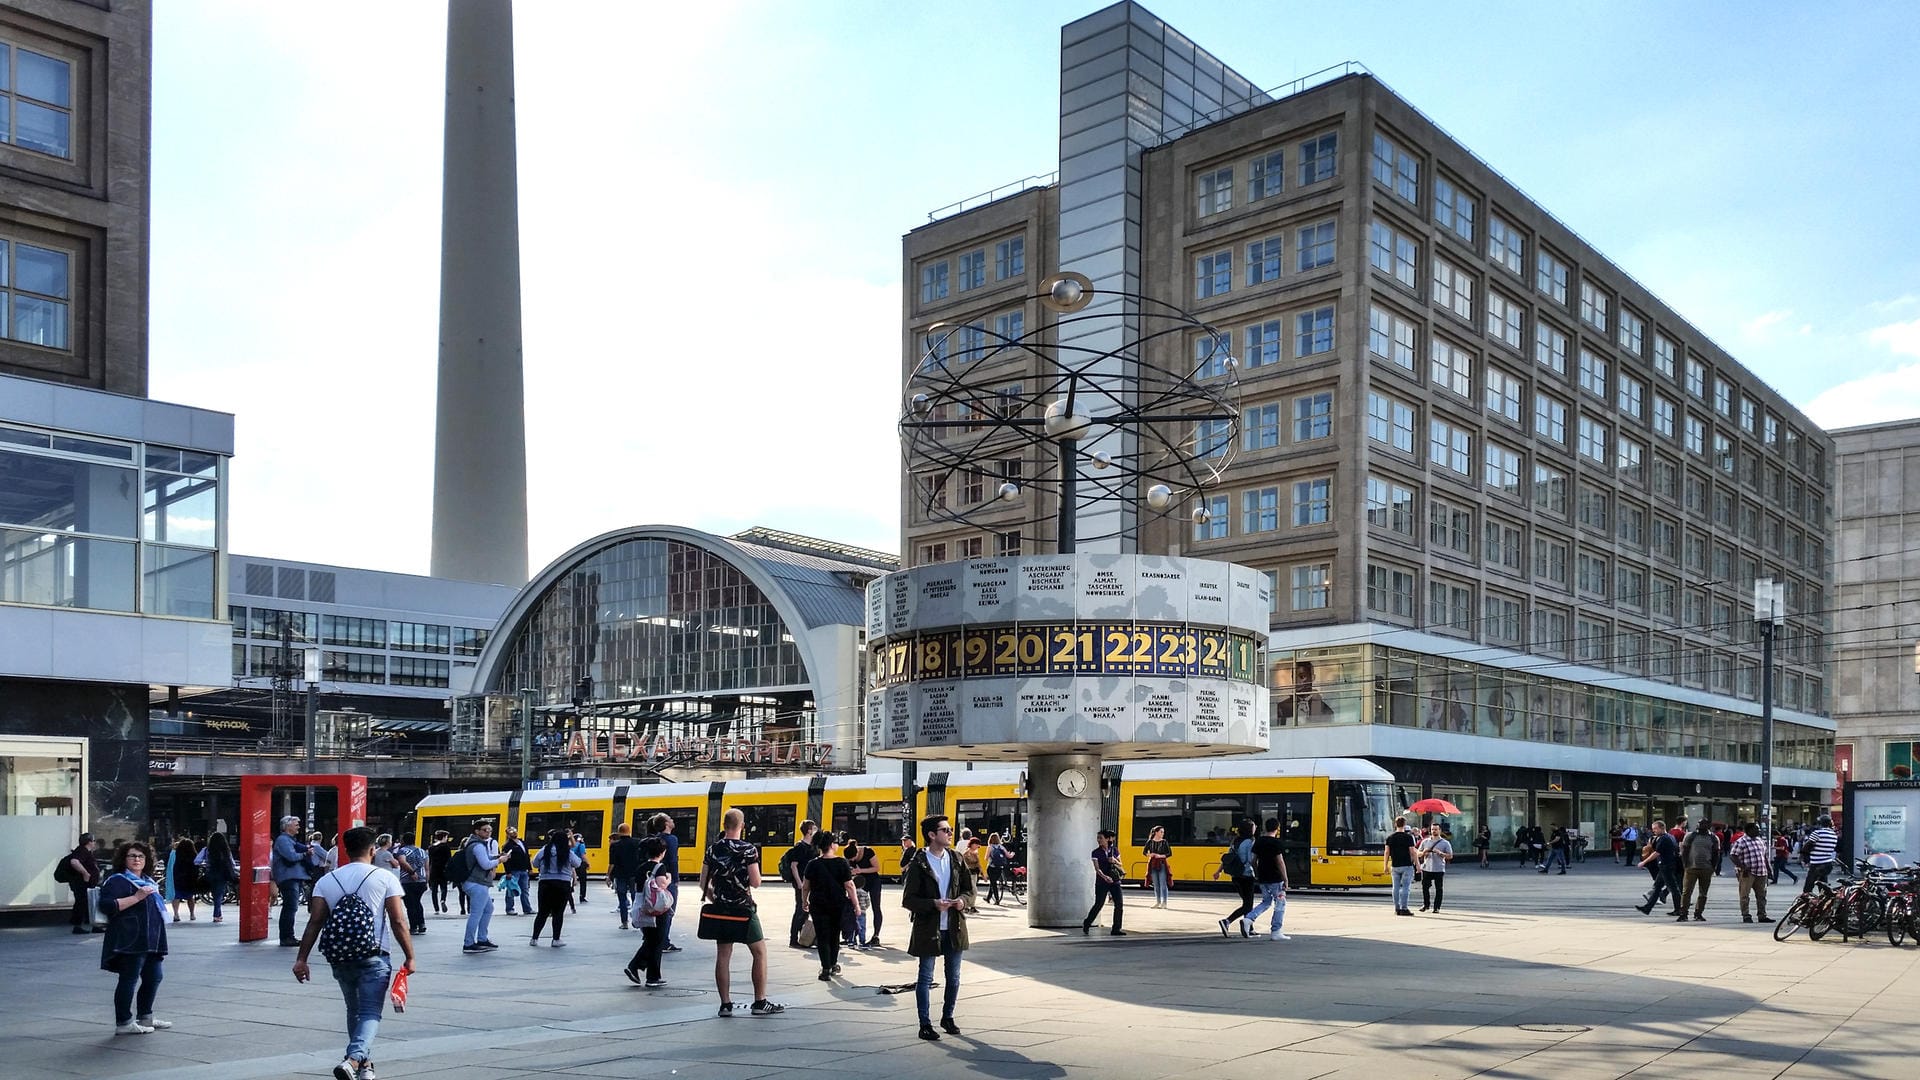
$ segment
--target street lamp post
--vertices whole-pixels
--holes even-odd
[[[1759,821],[1763,837],[1771,839],[1773,831],[1772,765],[1773,757],[1774,640],[1776,631],[1784,620],[1784,584],[1768,577],[1755,580],[1753,617],[1757,623],[1763,646],[1761,691],[1762,713],[1761,742],[1761,781]]]
[[[310,775],[315,772],[318,704],[318,686],[321,675],[321,651],[316,648],[306,650],[304,667],[307,684],[305,708],[305,772]],[[306,829],[311,830],[316,828],[316,788],[308,786],[305,792],[305,807]]]
[[[521,687],[519,691],[522,701],[520,789],[525,790],[530,780],[531,762],[531,747],[533,736],[533,699],[540,689],[533,687]]]

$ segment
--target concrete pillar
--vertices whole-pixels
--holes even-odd
[[[519,268],[512,16],[511,0],[456,0],[449,4],[443,170],[441,298],[431,568],[434,577],[520,586],[527,581],[527,498]]]
[[[1079,927],[1093,901],[1093,875],[1090,856],[1101,824],[1101,758],[1091,752],[1036,755],[1029,759],[1029,841],[1027,850],[1029,926],[1040,928]],[[1061,791],[1061,774],[1075,770],[1085,779],[1079,794],[1070,797]]]

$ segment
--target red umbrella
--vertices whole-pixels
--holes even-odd
[[[1459,815],[1462,813],[1459,808],[1447,800],[1436,798],[1430,798],[1415,802],[1408,809],[1408,813],[1423,814]]]

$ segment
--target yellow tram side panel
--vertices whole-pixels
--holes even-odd
[[[521,831],[521,839],[526,843],[530,856],[536,856],[545,841],[547,828],[556,827],[552,815],[559,815],[562,823],[582,830],[589,840],[586,856],[586,870],[590,875],[603,876],[607,868],[607,854],[616,822],[613,818],[614,787],[595,787],[587,788],[530,790],[522,793],[516,825]],[[525,823],[535,815],[547,816],[539,835],[529,835]],[[598,844],[593,843],[594,831],[587,827],[586,816],[599,814]]]
[[[679,862],[677,869],[681,878],[696,878],[700,872],[705,852],[705,838],[710,831],[718,836],[718,821],[710,821],[708,784],[684,784],[644,785],[629,788],[626,806],[627,820],[634,836],[645,838],[647,819],[657,812],[692,811],[693,826],[689,829],[677,827]]]
[[[476,817],[497,819],[496,836],[503,834],[508,822],[506,818],[510,792],[471,792],[429,796],[416,805],[415,820],[415,843],[424,848],[431,846],[433,833],[443,829],[449,832],[456,841],[464,839],[469,833],[471,824]]]
[[[798,824],[806,818],[806,792],[804,787],[794,792],[778,792],[758,791],[735,794],[730,783],[721,803],[722,811],[738,808],[749,815],[747,839],[760,846],[762,882],[778,881],[780,858],[798,841]],[[794,824],[792,830],[784,830],[778,835],[756,832],[754,828],[754,809],[765,807],[792,811]]]
[[[1328,839],[1331,827],[1330,779],[1322,776],[1203,779],[1124,779],[1119,818],[1120,847],[1129,878],[1137,883],[1145,877],[1146,861],[1139,842],[1134,842],[1133,801],[1135,797],[1267,794],[1311,794],[1313,819],[1309,834],[1309,881],[1293,883],[1318,887],[1358,887],[1390,884],[1390,879],[1380,868],[1380,856],[1329,854]],[[1174,882],[1210,883],[1226,846],[1224,841],[1215,845],[1174,844],[1170,864]]]
[[[848,788],[828,788],[823,794],[821,827],[831,827],[836,819],[836,808],[848,804],[900,803],[900,786],[895,783],[870,787]],[[854,830],[855,838],[872,847],[876,853],[878,870],[883,877],[893,877],[900,873],[900,850],[897,836],[861,835],[861,830]],[[917,827],[917,821],[904,823],[907,829],[912,830]]]

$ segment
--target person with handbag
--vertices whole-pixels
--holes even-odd
[[[926,847],[908,856],[903,864],[902,905],[909,911],[912,925],[908,952],[918,961],[915,995],[920,1039],[939,1041],[940,1035],[931,1024],[930,999],[935,959],[943,959],[945,984],[941,1029],[956,1036],[961,1034],[954,1016],[960,982],[961,954],[969,947],[963,900],[970,885],[967,868],[950,850],[954,830],[947,816],[936,814],[921,819],[920,826]]]
[[[1095,892],[1093,904],[1082,923],[1083,936],[1087,934],[1110,896],[1113,906],[1113,924],[1108,936],[1126,936],[1123,926],[1123,899],[1121,890],[1124,874],[1116,852],[1117,836],[1112,831],[1102,829],[1097,835],[1097,845],[1091,855],[1095,879]]]
[[[172,1027],[172,1022],[155,1019],[153,1013],[158,988],[163,978],[163,960],[168,951],[166,921],[158,883],[148,876],[155,859],[146,844],[136,841],[121,845],[114,856],[112,873],[99,888],[98,908],[109,920],[102,946],[101,968],[119,976],[114,996],[115,1034],[143,1034]]]
[[[729,808],[722,817],[723,835],[707,850],[699,881],[702,899],[697,937],[716,942],[715,981],[720,1000],[719,1017],[735,1016],[735,1005],[730,994],[730,966],[734,944],[745,944],[749,948],[754,999],[749,1010],[755,1017],[783,1013],[785,1006],[767,999],[767,951],[752,891],[761,885],[759,847],[743,839],[745,816],[739,808]]]
[[[580,869],[580,857],[573,851],[568,830],[558,829],[551,832],[533,864],[538,868],[538,908],[529,944],[537,948],[541,931],[551,918],[552,922],[552,948],[565,947],[561,938],[566,909],[572,894],[575,872]]]
[[[804,881],[803,908],[811,915],[821,968],[818,980],[827,981],[840,972],[838,957],[843,935],[846,906],[858,904],[850,865],[842,855],[842,839],[831,830],[822,829],[813,837],[817,855],[808,863]]]
[[[1169,904],[1171,883],[1170,872],[1171,844],[1165,839],[1165,827],[1156,825],[1152,829],[1142,851],[1147,861],[1146,875],[1154,890],[1155,896],[1154,908],[1165,908]]]
[[[1223,937],[1228,937],[1231,924],[1238,924],[1244,937],[1250,937],[1251,928],[1243,919],[1254,907],[1255,878],[1253,868],[1252,849],[1256,827],[1253,821],[1247,820],[1234,826],[1230,838],[1230,843],[1213,875],[1214,880],[1226,875],[1235,888],[1239,898],[1239,904],[1218,923]]]
[[[666,986],[661,969],[661,959],[665,944],[665,929],[677,899],[672,889],[677,874],[667,861],[665,844],[648,850],[655,860],[636,870],[630,918],[631,925],[642,932],[642,943],[623,971],[629,981],[652,990]]]
[[[89,904],[89,892],[101,885],[98,863],[94,854],[97,842],[91,833],[82,833],[76,846],[62,861],[56,880],[68,886],[73,897],[70,918],[74,935],[104,932],[104,927],[96,926]]]

